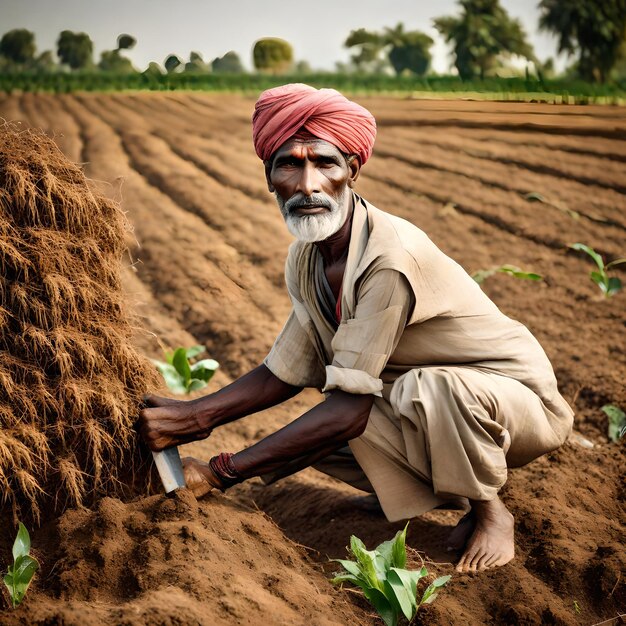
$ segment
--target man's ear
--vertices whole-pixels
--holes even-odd
[[[359,175],[361,166],[359,158],[357,155],[351,155],[351,156],[348,162],[349,172],[348,186],[351,188],[353,187]]]
[[[268,189],[270,193],[274,193],[275,189],[272,183],[271,182],[271,175],[272,165],[271,161],[267,160],[268,161],[264,161],[265,174],[266,180],[268,187]]]

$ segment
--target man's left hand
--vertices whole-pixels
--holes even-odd
[[[222,489],[222,485],[219,479],[214,473],[209,464],[193,457],[184,457],[182,461],[186,485],[186,487],[192,491],[197,498],[204,496],[213,489]]]

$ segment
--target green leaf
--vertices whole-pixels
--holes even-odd
[[[361,576],[361,571],[357,562],[349,560],[334,559],[333,561],[338,563],[348,572],[354,576],[358,577]]]
[[[334,584],[339,584],[345,582],[350,582],[355,585],[360,586],[363,581],[357,577],[351,574],[339,574],[330,580]]]
[[[525,199],[532,202],[542,202],[542,203],[546,202],[546,201],[545,197],[541,194],[537,192],[531,192],[524,195]]]
[[[427,568],[423,567],[419,570],[409,570],[397,568],[392,568],[392,572],[396,574],[404,586],[413,598],[415,598],[417,594],[417,584],[422,578],[428,575]]]
[[[626,425],[626,413],[620,408],[614,405],[608,404],[601,407],[601,410],[608,416],[608,436],[611,441],[616,442],[619,440],[622,435],[622,431]]]
[[[33,576],[39,565],[35,559],[27,555],[21,555],[16,558],[14,565],[9,566],[7,574],[3,578],[4,583],[8,590],[12,601],[13,608],[20,604],[29,586]]]
[[[185,348],[178,348],[175,352],[172,359],[172,363],[176,370],[179,374],[183,380],[186,386],[188,384],[191,377],[191,372],[189,363],[187,357]]]
[[[20,557],[28,555],[31,545],[29,533],[23,523],[19,522],[17,535],[12,548],[12,554],[15,561]]]
[[[603,293],[606,293],[608,289],[608,278],[604,272],[596,271],[591,271],[590,276],[592,281],[599,286]]]
[[[609,297],[619,292],[622,288],[622,284],[620,279],[616,277],[611,277],[608,281],[606,293],[607,297]]]
[[[394,610],[390,602],[380,590],[373,588],[367,589],[363,588],[364,594],[365,596],[374,607],[381,617],[387,626],[396,626],[397,624],[398,616],[397,611]]]
[[[392,552],[392,566],[398,568],[405,568],[407,559],[406,550],[406,535],[408,527],[408,521],[403,530],[397,533],[393,541]]]
[[[9,566],[8,573],[4,576],[3,581],[8,590],[12,603],[13,608],[16,608],[17,604],[16,599],[16,593],[14,583],[14,579],[12,571],[12,566]]]
[[[408,522],[403,530],[397,532],[394,538],[391,540],[383,542],[374,550],[384,557],[385,571],[391,567],[398,567],[403,568],[406,564],[406,548],[405,543],[406,537],[406,533],[408,526]]]
[[[213,375],[214,371],[202,368],[194,369],[192,367],[191,374],[193,379],[201,380],[205,385],[209,382]]]
[[[195,345],[185,350],[187,358],[188,359],[190,360],[196,357],[200,354],[206,351],[206,350],[205,346],[199,345]]]
[[[494,274],[495,270],[480,269],[482,270],[478,270],[471,275],[472,278],[476,283],[481,284],[488,278]]]
[[[380,560],[384,563],[382,556],[378,555],[374,552],[368,551],[362,541],[355,536],[351,536],[351,550],[357,560],[363,577],[370,586],[382,592],[383,588],[384,572],[379,577],[379,569],[376,564],[376,557],[380,556]]]
[[[615,260],[607,264],[606,267],[608,269],[612,267],[617,265],[626,263],[626,258],[621,258],[616,260]]]
[[[202,380],[203,379],[192,378],[189,382],[186,388],[186,392],[189,393],[203,388],[207,385],[206,381]]]
[[[402,570],[392,569],[389,573],[387,579],[387,583],[394,595],[402,612],[409,621],[413,618],[417,610],[417,606],[416,595],[414,594],[410,584],[405,584],[399,573],[407,570]]]
[[[380,544],[375,548],[375,552],[377,552],[382,559],[385,569],[387,569],[393,565],[392,561],[393,557],[392,553],[393,545],[394,540],[388,540]]]
[[[204,359],[197,362],[191,367],[192,371],[198,368],[203,368],[209,370],[217,370],[219,367],[219,363],[213,359]]]
[[[205,359],[198,362],[191,366],[191,373],[193,378],[197,378],[203,380],[207,382],[211,379],[216,370],[220,367],[216,360],[210,359]]]
[[[157,361],[153,361],[163,377],[168,388],[175,393],[182,394],[186,393],[186,387],[183,379],[173,365]]]
[[[336,584],[345,582],[349,582],[359,587],[363,592],[365,596],[378,612],[387,625],[394,626],[397,624],[397,612],[383,592],[372,586],[360,575],[355,575],[351,573],[341,574],[334,577],[331,582]],[[349,563],[357,567],[356,571],[360,571],[357,564],[351,561],[343,561],[337,560],[342,563]]]
[[[35,573],[39,566],[37,561],[28,555],[24,555],[17,560],[14,567],[12,585],[13,592],[12,597],[15,606],[21,603]]]
[[[429,585],[425,591],[420,602],[420,605],[425,604],[429,604],[433,602],[438,595],[437,590],[446,584],[450,580],[451,576],[447,575],[438,578]]]
[[[580,243],[575,243],[567,246],[575,250],[582,251],[589,255],[595,262],[598,267],[601,271],[605,269],[604,262],[601,256],[592,248],[584,244]]]
[[[538,274],[521,270],[517,267],[510,265],[503,265],[496,269],[499,272],[510,274],[516,278],[530,280],[534,281],[538,281],[542,280],[542,276]]]

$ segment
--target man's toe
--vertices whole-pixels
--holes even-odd
[[[476,548],[470,548],[463,554],[457,566],[457,571],[461,572],[465,572],[469,571],[472,562],[477,552]]]
[[[479,571],[483,571],[487,569],[488,569],[488,562],[492,559],[494,555],[489,553],[486,553],[481,556],[478,560],[476,564],[476,570]]]

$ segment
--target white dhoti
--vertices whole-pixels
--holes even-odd
[[[295,244],[290,251],[285,275],[294,310],[264,363],[275,375],[289,384],[376,395],[365,433],[348,443],[367,480],[348,458],[333,456],[316,465],[320,470],[368,491],[371,484],[389,521],[413,517],[459,496],[479,500],[493,499],[507,479],[507,468],[523,465],[563,444],[572,427],[573,413],[558,391],[552,367],[537,341],[524,326],[501,313],[460,266],[443,254],[419,229],[356,198],[349,253],[342,288],[341,323],[335,328],[320,307],[313,280],[319,261],[317,249],[311,244]]]

